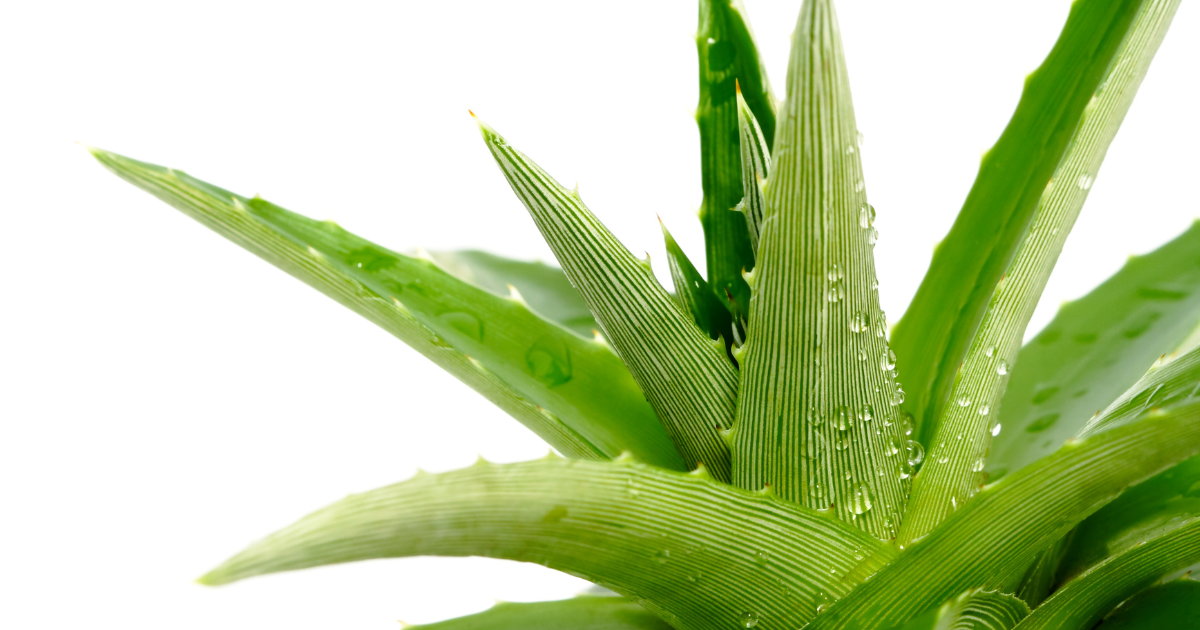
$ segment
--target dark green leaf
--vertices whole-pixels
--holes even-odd
[[[730,312],[718,299],[712,289],[696,269],[660,220],[668,256],[668,262],[675,290],[674,296],[686,313],[690,314],[697,326],[714,340],[721,338],[731,342],[733,321]]]
[[[1147,590],[1126,602],[1098,626],[1096,630],[1156,630],[1192,628],[1200,627],[1200,583],[1189,579],[1180,579]]]

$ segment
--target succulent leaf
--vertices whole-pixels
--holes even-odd
[[[565,600],[530,603],[516,603],[502,602],[485,611],[476,614],[435,623],[407,627],[413,630],[657,630],[671,630],[671,626],[664,622],[658,617],[636,603],[622,597],[583,596]]]
[[[929,532],[957,505],[963,505],[981,484],[980,478],[997,424],[995,411],[1003,394],[1011,364],[1016,361],[1024,331],[1106,153],[1181,0],[1149,0],[1139,9],[1110,69],[1088,105],[1066,151],[1039,201],[1033,220],[1004,279],[997,284],[986,313],[970,345],[951,390],[951,403],[944,406],[932,431],[926,463],[914,478],[908,511],[898,539],[902,545]]]
[[[993,591],[974,591],[965,593],[936,609],[931,610],[903,626],[900,630],[1010,630],[1030,613],[1029,606],[1021,599],[1011,595]]]
[[[360,560],[424,555],[479,556],[534,562],[588,579],[626,596],[635,597],[679,630],[743,628],[749,612],[766,627],[798,628],[814,616],[819,602],[836,600],[896,555],[894,548],[822,514],[770,496],[757,495],[694,475],[672,472],[632,462],[594,462],[548,458],[537,461],[503,465],[482,462],[466,469],[417,478],[344,499],[256,543],[201,579],[204,584],[222,584],[261,574]]]
[[[1160,630],[1166,628],[1185,628],[1200,627],[1200,582],[1190,579],[1180,579],[1150,588],[1125,602],[1098,626],[1096,630]]]
[[[738,88],[737,96],[742,182],[745,197],[739,204],[739,209],[744,215],[753,253],[757,256],[762,225],[766,214],[766,203],[763,190],[763,184],[769,175],[771,162],[770,148],[752,111]]]
[[[901,421],[895,405],[903,395],[894,380],[895,359],[884,338],[884,320],[875,286],[874,260],[867,228],[859,220],[866,207],[859,155],[845,149],[857,146],[857,134],[840,37],[831,3],[825,0],[804,1],[794,38],[787,95],[775,141],[771,173],[765,188],[767,211],[760,240],[747,342],[743,349],[737,423],[734,432],[734,483],[744,488],[757,490],[769,485],[779,496],[822,510],[832,506],[838,516],[884,540],[892,537],[905,505]]]
[[[699,273],[660,219],[668,257],[668,262],[675,291],[674,296],[686,313],[690,315],[697,326],[715,340],[721,338],[732,341],[732,332],[733,320],[730,312],[717,297],[703,276]]]

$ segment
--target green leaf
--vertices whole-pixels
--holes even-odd
[[[636,599],[680,630],[744,628],[750,620],[767,627],[798,628],[815,615],[819,603],[836,600],[896,555],[894,549],[832,518],[768,495],[750,493],[697,474],[676,473],[632,462],[593,462],[550,458],[505,466],[482,462],[466,469],[437,475],[426,475],[340,501],[260,541],[201,579],[205,584],[221,584],[261,574],[367,559],[426,555],[481,556],[537,563],[584,578]]]
[[[1155,583],[1170,572],[1185,568],[1200,558],[1200,519],[1194,519],[1180,525],[1177,529],[1113,556],[1074,579],[1058,590],[1018,626],[1018,630],[1089,630],[1118,604]]]
[[[479,369],[491,371],[534,404],[559,418],[610,458],[627,450],[651,463],[679,470],[687,467],[621,362],[602,340],[583,339],[536,315],[522,300],[499,297],[461,281],[431,262],[390,251],[348,232],[330,222],[315,221],[256,198],[247,203],[249,212],[277,231],[324,256],[333,266],[410,312],[448,344],[478,362]]]
[[[1104,410],[1090,419],[1078,433],[1081,438],[1135,421],[1147,413],[1156,414],[1191,403],[1200,393],[1200,346],[1167,363],[1157,362],[1131,387]]]
[[[629,448],[649,460],[681,469],[682,463],[617,358],[600,344],[581,339],[534,315],[517,302],[495,297],[449,276],[428,262],[378,250],[329,223],[308,220],[257,200],[250,200],[175,171],[96,149],[92,152],[100,162],[126,180],[167,202],[211,229],[317,289],[388,331],[485,396],[563,453],[573,457],[604,458]],[[378,263],[402,265],[412,274],[406,281],[428,284],[438,295],[406,296],[413,310],[385,297],[384,279],[395,270],[376,269]],[[480,367],[483,362],[495,360],[496,343],[514,344],[523,334],[525,351],[494,364],[495,370]],[[552,369],[553,361],[528,352],[546,335],[546,346],[570,359],[570,368]],[[451,304],[469,305],[469,311],[486,313],[487,323],[449,314]],[[304,227],[310,228],[311,244],[302,244],[293,238]],[[291,238],[266,220],[273,217],[278,225],[294,227]],[[344,246],[352,242],[364,248],[358,253]],[[339,251],[346,256],[340,262],[332,256]],[[606,392],[601,401],[594,391]],[[447,308],[440,318],[436,309]],[[511,372],[526,370],[520,377]]]
[[[1062,537],[1038,554],[1019,584],[1016,595],[1031,606],[1036,607],[1050,594],[1056,584],[1055,579],[1067,546],[1073,536],[1073,532]],[[1106,510],[1108,506],[1100,510]]]
[[[719,338],[732,339],[733,329],[733,322],[730,312],[717,297],[709,285],[700,274],[660,220],[668,256],[668,262],[675,290],[674,296],[686,313],[690,314],[697,326],[715,340]]]
[[[1179,579],[1147,590],[1126,602],[1098,626],[1096,630],[1161,630],[1167,628],[1191,628],[1200,627],[1200,583],[1190,579]]]
[[[700,132],[703,199],[700,215],[705,234],[709,283],[723,304],[728,304],[727,295],[734,299],[732,311],[737,320],[745,320],[750,291],[740,274],[754,267],[754,254],[744,218],[732,211],[743,197],[741,174],[736,87],[740,84],[745,99],[758,120],[769,143],[774,133],[776,104],[764,69],[760,64],[756,45],[740,0],[701,0],[699,6],[699,25],[696,40],[699,57],[700,95],[696,116]]]
[[[646,609],[631,601],[618,597],[583,596],[565,600],[533,603],[512,603],[502,602],[487,610],[476,614],[435,623],[407,627],[422,630],[672,630],[670,626]]]
[[[583,203],[576,192],[566,190],[488,126],[479,123],[485,142],[517,196],[522,200],[571,282],[580,292],[617,354],[621,357],[689,467],[703,463],[717,480],[729,480],[729,450],[719,431],[732,425],[738,375],[724,355],[673,301],[644,263],[637,260],[604,226]],[[596,394],[605,395],[602,387]]]
[[[448,251],[429,253],[438,265],[455,276],[501,297],[509,297],[513,286],[531,309],[539,315],[590,340],[600,330],[590,310],[561,269],[544,263],[512,260],[481,251]]]
[[[1015,255],[1048,183],[1071,147],[1074,135],[1094,93],[1099,89],[1117,57],[1119,47],[1133,25],[1133,18],[1146,0],[1080,0],[1074,3],[1059,40],[1039,68],[1027,77],[1020,102],[1003,134],[982,160],[977,178],[950,232],[936,250],[929,269],[903,319],[894,328],[894,347],[904,362],[905,381],[911,394],[905,408],[915,415],[917,440],[929,445],[935,422],[947,401],[958,368],[989,303],[995,287]]]
[[[763,185],[770,172],[771,157],[769,146],[753,113],[738,87],[737,93],[738,119],[739,130],[742,182],[745,196],[736,209],[744,215],[753,252],[757,252],[759,244],[762,225],[766,214],[766,204]]]
[[[1010,595],[992,591],[978,591],[965,593],[940,607],[929,611],[903,626],[901,630],[1010,630],[1030,613],[1029,606],[1019,598]]]
[[[789,85],[765,191],[768,212],[762,231],[747,340],[742,352],[739,409],[733,437],[735,484],[756,490],[768,485],[781,496],[818,509],[833,506],[840,517],[881,538],[891,538],[905,503],[901,452],[902,429],[895,405],[903,398],[894,380],[895,356],[888,348],[875,280],[870,228],[860,224],[860,213],[867,208],[858,153],[846,150],[857,146],[857,133],[840,37],[830,1],[808,0],[802,6],[789,65]]]
[[[1055,453],[984,488],[929,535],[915,543],[872,578],[815,620],[806,630],[875,630],[900,625],[955,595],[974,588],[992,588],[1017,581],[1038,554],[1079,522],[1131,485],[1200,452],[1200,404],[1194,404],[1071,442]]]
[[[1062,160],[1039,199],[1033,221],[1005,277],[996,286],[987,311],[954,380],[950,403],[944,407],[934,427],[925,465],[914,479],[908,510],[898,540],[902,545],[931,531],[955,506],[964,503],[982,483],[982,471],[997,422],[992,412],[998,406],[1027,325],[1110,144],[1171,21],[1180,0],[1150,0],[1139,9],[1111,69],[1085,109]]]
[[[1051,323],[1021,349],[999,411],[1003,431],[993,441],[986,466],[992,480],[1046,455],[1078,432],[1087,420],[1134,384],[1144,369],[1164,352],[1178,346],[1193,330],[1200,314],[1200,222],[1172,241],[1146,256],[1131,257],[1123,269],[1083,298],[1063,306]]]

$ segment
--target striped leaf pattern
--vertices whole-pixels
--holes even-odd
[[[715,340],[720,339],[731,340],[734,334],[732,317],[729,310],[722,304],[707,282],[694,266],[660,219],[663,234],[668,257],[668,263],[675,291],[675,298],[686,313],[690,314],[697,326]],[[725,341],[718,346],[724,351]]]
[[[759,125],[743,96],[739,87],[737,93],[739,134],[744,197],[737,207],[744,215],[753,251],[757,254],[760,238],[761,227],[766,213],[763,185],[770,171],[770,151]]]
[[[829,0],[807,0],[800,13],[789,68],[788,95],[774,145],[772,170],[765,186],[768,213],[763,225],[747,341],[741,361],[741,391],[733,439],[735,484],[755,491],[769,485],[782,497],[819,509],[833,508],[838,516],[883,539],[891,538],[905,505],[902,422],[895,405],[904,397],[895,380],[895,356],[889,351],[876,288],[870,222],[857,147],[857,134],[842,49],[833,9]]]
[[[702,463],[717,480],[730,480],[729,448],[719,432],[732,425],[737,385],[737,371],[664,290],[645,265],[634,257],[585,206],[577,193],[564,188],[488,126],[480,123],[481,132],[491,153],[517,196],[521,199],[573,285],[580,292],[615,351],[622,358],[690,468]]]
[[[1030,613],[1029,606],[1021,599],[1011,595],[993,591],[976,591],[966,593],[904,625],[900,630],[1010,630]]]
[[[1042,196],[1030,228],[1005,278],[997,285],[989,307],[955,380],[950,403],[943,408],[928,449],[928,458],[914,480],[909,510],[897,541],[903,545],[931,531],[946,515],[965,503],[985,481],[982,473],[993,433],[1001,429],[994,412],[1007,384],[1007,374],[1015,361],[1027,325],[1069,233],[1078,216],[1108,148],[1167,29],[1180,0],[1150,0],[1138,12],[1127,40],[1121,45],[1114,66],[1091,101],[1063,159]]]

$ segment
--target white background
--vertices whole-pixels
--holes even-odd
[[[297,3],[11,2],[0,9],[0,206],[3,210],[3,301],[0,319],[0,626],[12,628],[390,628],[482,610],[495,599],[531,600],[569,597],[587,584],[542,568],[498,561],[424,558],[363,563],[266,577],[213,590],[191,581],[250,541],[342,496],[403,479],[420,467],[445,471],[484,457],[505,461],[535,458],[547,450],[532,434],[387,334],[101,169],[75,141],[174,167],[243,194],[257,193],[301,213],[332,220],[392,248],[483,248],[519,258],[552,258],[481,143],[468,106],[569,186],[578,181],[585,201],[633,251],[649,251],[666,279],[657,212],[696,261],[703,262],[699,202],[695,4],[689,1],[521,2],[345,2],[318,8]],[[839,8],[863,145],[864,167],[882,238],[876,250],[884,308],[898,319],[973,180],[980,157],[1004,128],[1024,81],[1049,50],[1069,10],[1067,0],[907,2],[843,0]],[[1186,228],[1197,213],[1196,61],[1200,60],[1200,6],[1185,2],[1112,149],[1030,331],[1044,325],[1062,300],[1082,295],[1136,253],[1148,251]],[[772,78],[782,89],[788,44],[799,1],[745,0]]]

